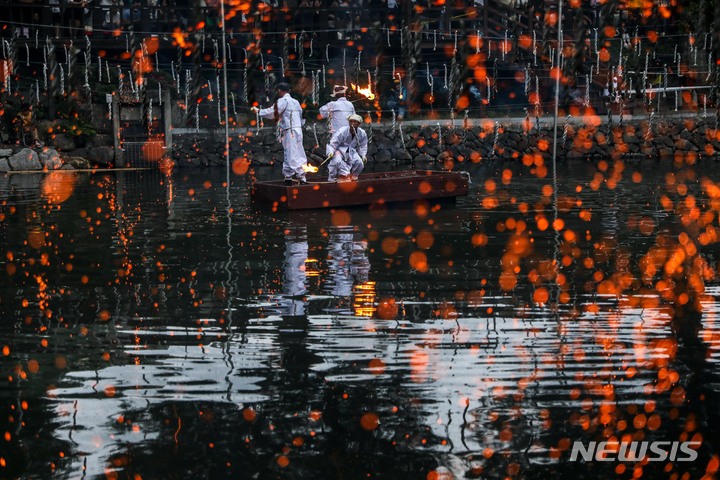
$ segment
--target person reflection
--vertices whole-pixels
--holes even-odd
[[[307,277],[305,269],[308,256],[308,249],[307,232],[305,227],[297,227],[286,230],[285,241],[284,269],[283,286],[283,294],[279,302],[282,316],[292,316],[290,317],[303,316],[306,314],[306,300],[304,296],[307,290]]]
[[[354,285],[367,282],[370,265],[366,251],[366,242],[357,238],[351,227],[340,227],[331,231],[328,236],[328,276],[329,280],[326,286],[326,290],[338,299],[341,305],[352,297]]]
[[[307,391],[312,386],[308,383],[312,366],[320,362],[321,358],[308,349],[308,331],[310,327],[306,303],[307,303],[308,284],[306,267],[309,253],[307,227],[292,225],[285,230],[285,250],[283,264],[283,274],[282,295],[278,298],[279,311],[281,318],[277,331],[278,363],[280,368],[273,372],[272,388],[279,388],[277,392],[277,400],[289,410],[307,401]]]

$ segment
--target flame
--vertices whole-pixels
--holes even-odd
[[[302,166],[303,170],[307,173],[314,173],[318,172],[318,167],[306,163]]]
[[[351,83],[351,87],[358,93],[364,96],[369,100],[374,100],[375,96],[372,92],[372,91],[369,85],[367,88],[363,88],[358,85]]]

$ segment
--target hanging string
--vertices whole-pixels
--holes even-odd
[[[219,125],[224,125],[223,119],[222,116],[222,111],[221,107],[222,103],[220,100],[220,91],[219,76],[217,76],[216,79],[216,87],[218,94],[218,99],[216,103],[216,107],[218,122]]]
[[[63,65],[59,65],[60,69],[60,87],[61,95],[65,96],[65,76],[64,72]]]
[[[48,63],[47,58],[48,50],[47,46],[43,46],[43,72],[44,86],[44,90],[46,93],[48,89],[47,84],[48,86]]]
[[[318,71],[313,71],[312,74],[312,101],[313,105],[317,105],[318,103],[318,99],[319,93],[318,89],[319,85],[318,77],[319,73],[319,69]]]
[[[536,74],[535,79],[536,94],[535,97],[534,107],[536,122],[536,127],[538,131],[540,127],[539,116],[540,118],[540,97],[539,80]]]
[[[499,139],[499,122],[495,120],[494,129],[494,137],[492,149],[493,154],[497,154],[496,153],[498,149]]]
[[[645,134],[645,143],[648,144],[650,143],[653,133],[653,126],[654,122],[655,110],[651,111],[648,123],[648,127]]]
[[[197,133],[200,129],[200,117],[199,113],[200,109],[200,106],[199,103],[195,109],[195,129]]]
[[[529,94],[530,84],[530,65],[528,64],[529,65],[525,68],[524,83],[524,91],[527,98]]]
[[[247,64],[245,64],[243,71],[243,83],[242,100],[246,105],[249,101],[248,92],[248,79],[247,75],[248,71],[247,68]]]
[[[190,113],[189,100],[191,80],[191,74],[189,69],[185,71],[185,87],[184,85],[185,107],[186,113]]]
[[[505,61],[506,50],[508,41],[508,35],[507,31],[505,32],[504,41],[502,47],[502,60]]]

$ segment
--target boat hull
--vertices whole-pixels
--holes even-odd
[[[468,194],[468,176],[460,172],[430,171],[400,171],[362,174],[357,181],[332,183],[311,181],[306,185],[298,185],[286,186],[282,180],[255,182],[252,191],[253,204],[279,209],[293,210],[342,207],[431,199],[452,198]]]

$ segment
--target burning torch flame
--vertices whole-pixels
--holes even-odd
[[[367,88],[362,88],[358,85],[351,83],[351,87],[358,93],[364,96],[369,100],[374,100],[375,96],[372,92],[372,91],[369,85]]]
[[[318,167],[312,165],[305,163],[307,164],[302,165],[304,172],[309,173],[314,173],[318,172]]]

